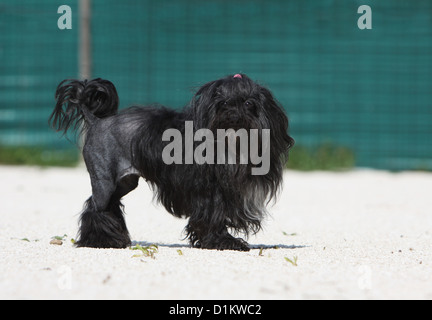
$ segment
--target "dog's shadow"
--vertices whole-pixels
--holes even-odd
[[[159,247],[178,248],[191,248],[191,246],[185,243],[186,244],[171,244],[154,242],[144,241],[132,241],[132,246],[141,245],[139,246],[145,247],[153,245],[155,245]]]
[[[308,247],[309,246],[301,245],[293,245],[279,244],[275,245],[261,244],[250,244],[249,246],[252,250],[255,249],[295,249],[299,249]]]
[[[251,250],[272,249],[299,249],[308,247],[309,246],[301,245],[293,245],[279,244],[275,245],[263,244],[249,244],[249,246]],[[185,244],[176,243],[172,244],[154,242],[142,241],[132,241],[132,246],[141,245],[139,246],[145,247],[153,245],[155,245],[159,247],[176,248],[192,248],[191,245],[185,243]]]

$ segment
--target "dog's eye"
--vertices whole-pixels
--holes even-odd
[[[251,107],[253,105],[251,101],[246,101],[245,104],[246,107]]]

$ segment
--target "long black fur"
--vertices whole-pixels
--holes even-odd
[[[288,120],[282,108],[268,89],[256,83],[245,75],[228,77],[205,84],[198,90],[189,104],[180,112],[160,106],[132,107],[118,112],[119,99],[114,85],[107,80],[95,79],[90,81],[66,80],[60,83],[55,94],[57,104],[50,118],[50,125],[58,131],[66,132],[71,128],[85,133],[83,156],[91,178],[92,196],[87,200],[80,219],[80,227],[77,247],[125,248],[131,243],[124,219],[120,199],[138,186],[139,176],[143,177],[153,188],[156,198],[172,216],[190,218],[185,230],[192,246],[200,248],[217,249],[249,250],[247,243],[242,239],[233,237],[230,232],[247,234],[259,232],[268,201],[276,196],[282,181],[282,173],[290,148],[295,142],[287,133]],[[167,129],[178,129],[185,139],[185,121],[193,121],[194,131],[204,127],[216,133],[216,129],[270,129],[270,171],[264,175],[251,175],[252,164],[164,164],[161,153],[168,142],[162,142],[162,134]]]

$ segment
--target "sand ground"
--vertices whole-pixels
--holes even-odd
[[[78,214],[90,193],[89,179],[85,168],[63,169],[43,169],[28,167],[0,166],[0,299],[432,299],[432,174],[416,172],[391,173],[371,170],[356,170],[342,173],[286,171],[283,191],[278,202],[270,208],[271,216],[266,220],[264,230],[248,240],[254,249],[249,252],[220,251],[191,249],[183,238],[183,231],[186,221],[172,217],[161,207],[152,202],[152,194],[144,181],[140,180],[140,187],[125,198],[127,224],[134,243],[142,245],[158,244],[158,251],[153,257],[132,257],[138,252],[129,250],[74,248],[70,240],[76,236]],[[52,236],[65,236],[62,246],[49,244]]]

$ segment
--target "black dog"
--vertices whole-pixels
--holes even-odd
[[[229,232],[249,234],[258,232],[261,228],[261,221],[266,211],[265,206],[275,196],[282,181],[282,175],[289,149],[295,142],[287,133],[288,120],[281,107],[269,90],[259,85],[241,73],[202,85],[188,105],[181,111],[171,110],[161,106],[133,107],[118,112],[119,99],[114,85],[107,80],[95,79],[90,81],[66,80],[60,83],[56,91],[56,106],[50,118],[50,125],[58,131],[77,130],[85,135],[83,151],[84,160],[91,178],[92,195],[86,202],[81,216],[77,247],[124,248],[131,244],[130,238],[123,215],[122,197],[137,187],[140,175],[152,186],[158,201],[175,217],[188,217],[189,221],[185,230],[192,246],[199,248],[214,249],[249,250],[248,244],[242,239],[233,237]],[[269,129],[270,136],[266,146],[258,148],[260,153],[269,152],[270,163],[267,174],[253,175],[251,171],[256,165],[252,163],[180,163],[166,164],[162,158],[162,153],[169,142],[163,139],[163,133],[168,129],[177,129],[185,140],[185,129],[187,121],[192,121],[194,134],[199,129],[208,129],[216,134],[217,129],[258,129],[260,141],[263,129]],[[198,141],[192,141],[195,147]]]

